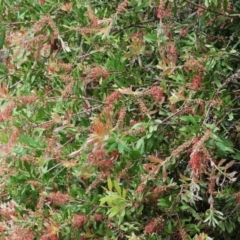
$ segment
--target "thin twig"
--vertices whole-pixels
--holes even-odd
[[[210,12],[223,16],[232,18],[233,17],[240,17],[240,14],[228,14],[221,12],[206,8],[206,7],[199,5],[188,0],[183,0],[186,2],[198,8],[200,8],[206,11]]]

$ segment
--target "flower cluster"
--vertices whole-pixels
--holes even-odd
[[[166,1],[164,0],[163,2],[162,0],[157,9],[157,13],[156,14],[157,18],[161,20],[170,18],[172,16],[171,7],[169,3],[166,9],[165,7]]]
[[[139,195],[143,193],[145,189],[146,185],[145,183],[141,182],[138,186],[135,192],[138,196]]]
[[[11,218],[17,215],[17,212],[16,214],[15,208],[17,205],[12,199],[10,202],[4,203],[0,205],[0,216],[1,216],[9,220],[13,219]]]
[[[7,225],[5,223],[1,222],[0,223],[0,233],[4,232],[7,228]]]
[[[118,114],[118,119],[116,125],[116,127],[118,127],[122,125],[124,121],[125,115],[126,117],[127,109],[128,108],[124,107],[121,109],[120,110]]]
[[[56,225],[52,224],[54,225],[49,225],[46,229],[42,236],[41,235],[40,240],[58,240],[59,238],[58,239],[58,234],[60,227]]]
[[[35,33],[40,31],[43,27],[44,25],[48,24],[53,30],[55,34],[54,35],[58,36],[59,34],[59,32],[56,25],[53,21],[50,15],[48,14],[47,14],[34,24],[32,28],[33,29]]]
[[[47,197],[49,201],[53,204],[58,205],[63,205],[67,203],[68,203],[71,198],[68,194],[64,194],[60,192],[52,192],[47,196],[49,197]]]
[[[189,87],[190,89],[195,90],[199,89],[200,86],[202,82],[203,76],[202,72],[201,72],[197,75],[195,75]]]
[[[142,126],[144,127],[142,127],[135,129],[131,129],[123,132],[123,135],[135,135],[133,136],[143,133],[145,133],[147,129],[145,128],[147,127]]]
[[[79,214],[78,214],[74,216],[73,219],[73,226],[76,228],[81,228],[84,224],[85,223],[87,222],[88,218],[86,216]]]
[[[237,204],[240,205],[240,192],[238,192],[234,194],[235,199]]]
[[[94,67],[94,69],[93,67],[87,75],[86,78],[87,80],[98,81],[100,78],[105,79],[109,76],[109,71],[104,68],[100,67]]]
[[[119,14],[124,11],[127,7],[129,3],[129,0],[125,0],[117,7],[116,14]]]
[[[19,130],[17,129],[13,131],[10,138],[9,139],[7,143],[8,144],[4,144],[0,147],[1,151],[7,153],[13,148],[14,144],[16,141],[19,135]]]
[[[190,156],[190,159],[189,164],[191,168],[196,174],[202,170],[203,166],[204,156],[201,152],[195,151],[193,151]]]
[[[204,67],[201,63],[202,60],[201,59],[197,60],[192,56],[188,56],[188,57],[184,65],[184,66],[187,72],[188,71],[192,71],[203,72],[205,68]]]
[[[32,105],[31,104],[35,103],[37,99],[38,99],[36,95],[32,95],[30,96],[21,96],[16,99],[20,102],[20,103],[24,105],[28,104]]]
[[[111,158],[110,160],[109,157],[104,150],[98,150],[91,152],[88,156],[88,162],[90,165],[94,165],[98,166],[100,170],[104,171],[108,170],[114,166],[114,162]]]
[[[19,240],[33,240],[35,239],[35,235],[32,231],[27,228],[22,228],[15,226],[8,232],[9,238],[6,239]]]
[[[113,104],[114,102],[118,101],[120,96],[120,92],[118,91],[113,91],[111,94],[106,97],[105,101],[109,106],[109,104]]]
[[[189,164],[191,168],[196,176],[198,175],[206,169],[206,163],[210,160],[208,154],[209,156],[208,151],[204,145],[205,141],[207,141],[211,135],[213,133],[209,130],[207,130],[203,136],[199,139],[195,138],[195,142],[192,149],[190,156]]]
[[[16,107],[16,104],[13,102],[12,102],[8,104],[3,111],[0,111],[0,122],[1,122],[11,119],[11,114],[12,110]]]
[[[61,156],[61,151],[56,147],[57,145],[57,138],[56,134],[52,134],[52,136],[47,139],[47,145],[46,152],[47,152],[53,155],[55,157],[53,158],[59,159]]]
[[[128,174],[129,169],[133,166],[132,165],[131,163],[128,163],[126,167],[121,170],[118,174],[118,177],[117,177],[119,180],[123,178],[126,178]]]
[[[78,27],[79,34],[83,35],[84,34],[89,33],[94,34],[95,33],[99,33],[100,29],[99,28],[87,27],[80,27],[79,29]]]
[[[159,196],[165,192],[169,189],[173,187],[175,185],[173,184],[168,184],[170,185],[166,185],[154,187],[153,191],[152,189],[152,194],[150,198],[151,201],[156,202],[158,200]]]
[[[142,99],[138,98],[137,97],[137,101],[139,105],[140,111],[143,115],[144,115],[149,113],[148,109]]]
[[[196,12],[199,18],[200,17],[204,14],[205,10],[206,12],[204,5],[204,3],[203,3],[200,5],[199,6]]]
[[[181,240],[188,240],[189,238],[189,237],[186,230],[185,229],[181,227],[179,230],[178,234],[177,234]]]
[[[176,148],[176,149],[172,151],[171,156],[172,157],[176,157],[180,155],[182,151],[183,151],[192,145],[193,141],[194,140],[189,140],[191,141],[187,141],[182,144]]]
[[[174,43],[175,42],[171,42],[169,46],[166,47],[166,50],[167,56],[171,63],[175,65],[177,63],[177,59],[178,55],[177,49]]]
[[[91,23],[92,28],[93,27],[97,27],[98,25],[98,19],[99,21],[98,16],[97,18],[93,11],[89,6],[86,12],[87,16],[88,16]]]
[[[102,222],[103,218],[103,215],[99,213],[95,213],[93,216],[93,219],[97,222]]]
[[[162,218],[156,218],[156,219],[149,221],[149,223],[145,226],[144,231],[145,234],[150,234],[148,235],[155,233],[160,232],[162,231],[164,226],[164,222]]]
[[[101,161],[105,160],[106,156],[106,151],[104,150],[97,150],[95,151],[94,151],[89,154],[88,153],[88,157],[87,160],[90,165],[96,165]]]
[[[97,176],[97,178],[90,184],[86,190],[87,195],[91,190],[96,188],[101,182],[105,181],[105,179],[109,176],[111,172],[109,171],[105,171],[103,172]]]
[[[144,33],[143,31],[137,31],[137,32],[131,35],[130,37],[132,41],[139,42],[143,41],[143,37]]]
[[[66,97],[72,94],[72,90],[75,83],[76,82],[72,81],[66,85],[64,90],[62,92],[62,97]]]
[[[164,98],[163,91],[161,87],[157,86],[152,86],[148,91],[151,95],[152,97],[156,102],[161,104],[163,102]]]

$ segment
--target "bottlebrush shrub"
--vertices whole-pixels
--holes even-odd
[[[239,41],[237,37],[240,7],[237,1],[226,0],[222,1],[208,0],[203,1],[181,0],[176,1],[160,0],[155,1],[131,0],[119,1],[35,1],[8,1],[0,6],[1,17],[0,36],[0,174],[0,239],[145,239],[149,240],[160,239],[239,239],[240,205],[239,162],[240,158],[239,69]]]

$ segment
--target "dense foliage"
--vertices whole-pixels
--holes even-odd
[[[240,155],[239,82],[240,40],[239,35],[240,5],[238,0],[148,0],[100,1],[74,0],[70,1],[46,0],[0,0],[0,98],[1,103],[0,110],[0,235],[1,239],[21,240],[86,239],[127,239],[131,240],[180,239],[204,240],[209,239],[240,239],[240,185],[238,180]]]

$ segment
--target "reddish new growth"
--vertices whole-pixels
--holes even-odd
[[[161,218],[157,218],[157,219],[152,220],[145,226],[144,231],[145,234],[151,234],[162,231],[162,230],[164,226],[163,220]]]
[[[203,76],[202,72],[200,73],[199,74],[194,76],[193,80],[189,87],[189,88],[193,90],[197,90],[200,86],[202,82]]]
[[[60,192],[53,192],[49,194],[48,199],[52,204],[60,205],[64,205],[64,204],[68,203],[71,197],[67,194],[64,194]]]
[[[73,219],[73,226],[76,228],[81,228],[83,226],[86,221],[87,223],[88,218],[86,216],[79,214],[78,214],[74,216]]]

